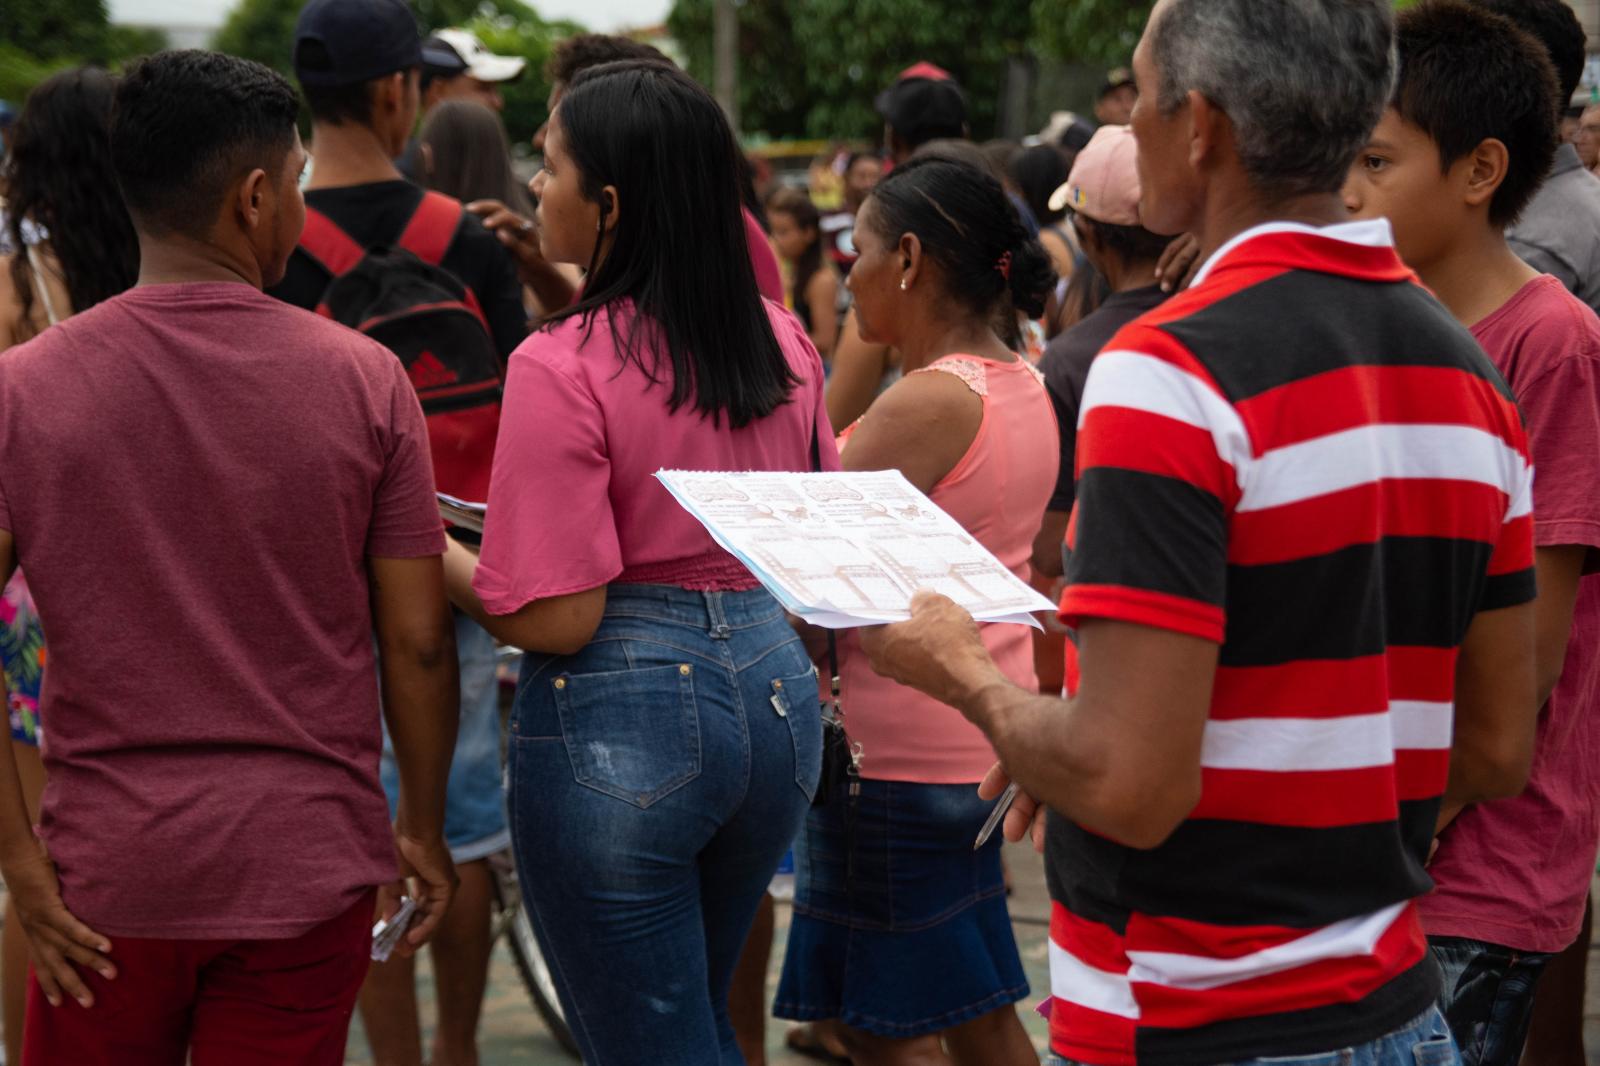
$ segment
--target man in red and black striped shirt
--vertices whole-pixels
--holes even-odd
[[[1482,350],[1397,258],[1386,221],[1350,223],[1337,193],[1392,84],[1389,0],[1161,0],[1134,57],[1143,220],[1156,233],[1196,232],[1207,258],[1193,288],[1121,330],[1092,365],[1080,414],[1078,482],[1061,616],[1078,629],[1083,686],[1069,703],[1009,686],[985,657],[969,618],[946,599],[919,596],[911,621],[868,636],[878,668],[956,705],[985,730],[1003,761],[985,786],[996,793],[1008,774],[1025,789],[1007,827],[1018,836],[1040,803],[1050,808],[1052,1043],[1057,1055],[1084,1064],[1205,1064],[1354,1049],[1355,1064],[1457,1062],[1436,1001],[1440,983],[1413,902],[1432,887],[1424,866],[1441,803],[1512,794],[1525,782],[1535,719],[1531,465],[1517,406]]]

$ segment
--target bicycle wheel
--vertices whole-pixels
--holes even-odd
[[[504,935],[521,978],[539,1015],[560,1046],[575,1059],[580,1057],[578,1046],[566,1021],[549,968],[543,957],[522,899],[514,861],[509,850],[489,856],[495,911],[494,934],[496,939]]]

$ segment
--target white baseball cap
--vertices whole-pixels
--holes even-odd
[[[436,31],[422,45],[423,62],[431,67],[457,74],[467,74],[480,81],[494,83],[509,81],[520,77],[527,65],[523,57],[498,55],[490,52],[474,34],[464,29],[449,28]]]

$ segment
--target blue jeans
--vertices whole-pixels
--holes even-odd
[[[730,978],[767,885],[801,825],[817,785],[821,754],[821,723],[815,673],[777,602],[763,590],[733,593],[695,592],[664,586],[611,586],[601,626],[588,646],[573,657],[527,656],[522,667],[511,726],[509,801],[514,849],[528,909],[586,1066],[735,1066],[742,1063],[725,1006]]]
[[[1432,1007],[1409,1023],[1375,1040],[1351,1047],[1306,1055],[1268,1057],[1236,1063],[1229,1066],[1460,1066],[1461,1060],[1444,1018],[1438,1008]],[[1073,1066],[1069,1061],[1053,1055],[1046,1059],[1046,1066]]]
[[[455,634],[459,668],[459,721],[456,742],[448,775],[444,829],[446,842],[456,863],[472,862],[506,849],[509,843],[502,779],[501,734],[495,638],[469,617],[459,612],[455,614]],[[391,821],[396,816],[399,797],[399,772],[385,724],[380,776],[389,804]]]
[[[1464,938],[1438,937],[1429,939],[1430,950],[1444,972],[1441,1006],[1467,1066],[1515,1066],[1519,1062],[1528,1031],[1537,982],[1552,955],[1526,952]]]

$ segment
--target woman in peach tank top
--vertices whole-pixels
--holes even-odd
[[[976,852],[972,844],[989,810],[975,788],[996,759],[986,739],[955,710],[874,674],[853,635],[838,641],[845,726],[862,751],[860,794],[841,793],[811,812],[797,853],[797,899],[776,1014],[800,1020],[838,1019],[838,1033],[857,1066],[906,1062],[1020,1066],[1037,1060],[1012,1004],[1029,993],[1006,912],[998,835]],[[845,469],[899,469],[1024,580],[1032,544],[1057,474],[1058,440],[1054,413],[1038,373],[1002,342],[992,326],[1019,310],[1037,314],[1055,280],[1047,252],[1025,231],[997,180],[962,163],[930,158],[897,169],[877,187],[857,218],[859,258],[849,278],[863,337],[900,350],[907,374],[839,438]],[[1033,686],[1031,630],[1017,625],[988,625],[983,635],[992,655],[1018,684]]]

